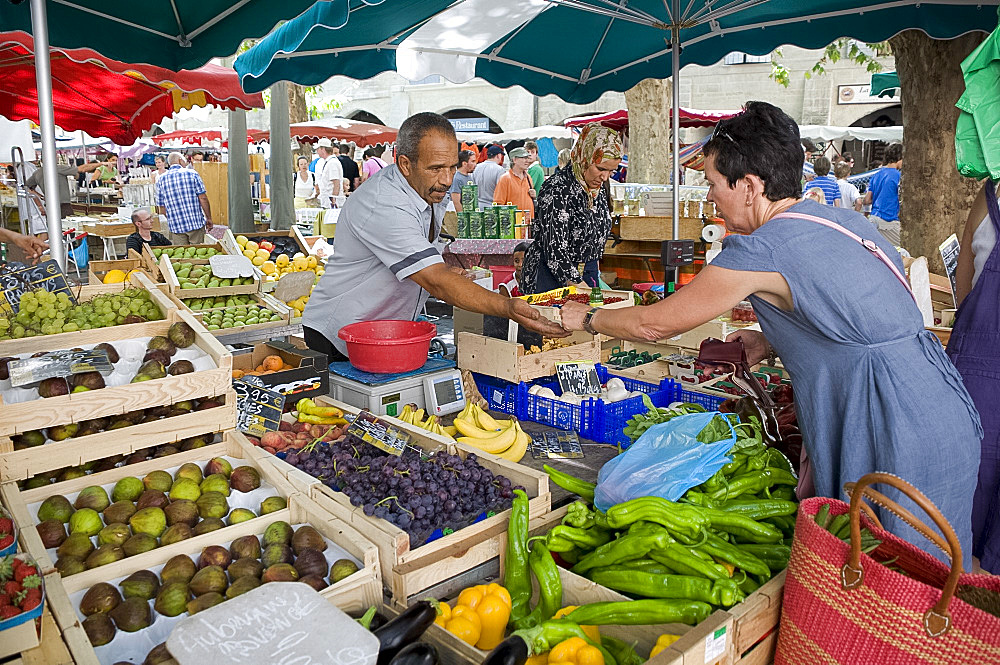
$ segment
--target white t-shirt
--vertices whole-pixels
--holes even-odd
[[[341,185],[341,194],[336,197],[338,206],[342,205],[344,201],[342,182],[343,176],[343,168],[336,156],[330,156],[317,163],[315,172],[320,192],[321,205],[325,208],[331,208],[330,198],[333,196],[333,181],[338,181]]]
[[[836,206],[854,210],[855,203],[861,196],[857,187],[845,179],[838,179],[837,183],[842,196]]]
[[[303,198],[308,199],[313,197],[315,190],[314,191],[315,175],[311,172],[307,173],[307,177],[305,181],[302,181],[301,174],[297,172],[294,176],[294,196],[297,198]]]

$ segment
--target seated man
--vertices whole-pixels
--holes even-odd
[[[152,216],[149,210],[145,209],[140,209],[133,212],[131,219],[137,230],[126,238],[126,248],[129,250],[134,250],[138,253],[142,253],[143,244],[147,244],[151,246],[167,246],[172,244],[168,238],[161,234],[152,230],[153,223]]]

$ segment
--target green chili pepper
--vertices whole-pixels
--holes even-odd
[[[828,526],[827,530],[836,537],[841,538],[840,532],[846,527],[849,529],[849,513],[844,513],[839,515],[838,515],[831,520]]]
[[[711,561],[707,561],[695,555],[687,548],[676,543],[672,543],[662,550],[650,552],[649,556],[652,560],[671,567],[677,574],[699,576],[712,580],[729,578],[728,571],[722,566]]]
[[[829,520],[830,504],[826,503],[821,506],[816,515],[814,519],[818,525],[825,529]]]
[[[616,660],[605,648],[591,640],[583,631],[579,624],[567,619],[560,619],[547,621],[536,627],[516,631],[512,634],[520,637],[528,646],[530,655],[536,655],[548,651],[561,642],[573,637],[579,637],[589,644],[600,649],[605,660],[605,665],[616,665]]]
[[[530,569],[538,583],[539,593],[539,600],[533,611],[525,617],[514,622],[514,629],[532,628],[550,619],[562,606],[562,586],[558,568],[549,550],[540,542],[536,542],[531,550],[528,561]]]
[[[744,575],[744,579],[738,586],[741,592],[748,596],[759,588],[761,585],[756,582],[752,577]]]
[[[529,507],[526,492],[515,489],[508,529],[504,579],[504,584],[511,597],[511,608],[510,623],[513,624],[527,616],[530,610],[529,606],[532,590],[528,567],[528,555],[527,544]]]
[[[712,610],[709,604],[699,601],[690,600],[645,599],[641,600],[612,602],[599,602],[581,606],[572,611],[566,618],[581,625],[653,625],[667,623],[684,623],[693,626],[708,617]]]
[[[727,483],[727,479],[721,469],[702,484],[706,492],[712,492],[724,487]]]
[[[723,466],[721,470],[724,476],[728,478],[737,474],[739,469],[741,469],[746,463],[747,455],[743,453],[733,453],[729,456],[732,457],[732,461]]]
[[[794,488],[789,486],[779,486],[771,490],[771,496],[773,499],[777,499],[797,502],[797,497]]]
[[[709,533],[705,543],[700,546],[702,550],[714,557],[752,574],[770,576],[770,570],[765,563],[752,554],[731,543],[726,542],[716,535]]]
[[[619,665],[643,665],[645,659],[638,655],[633,646],[619,639],[606,635],[601,635],[601,643],[604,648],[612,654]]]
[[[578,501],[568,506],[566,515],[562,521],[563,525],[580,528],[588,528],[594,525],[594,512],[583,502]]]
[[[628,561],[618,563],[615,567],[636,570],[658,574],[678,574],[678,572],[667,565],[651,559],[640,559],[636,560]],[[594,569],[598,571],[603,569]]]
[[[627,534],[616,540],[607,543],[599,547],[579,561],[572,569],[573,573],[581,574],[594,568],[610,566],[623,561],[643,558],[650,550],[661,549],[669,543],[669,537],[664,529],[658,533],[640,534]]]
[[[612,568],[600,571],[595,571],[590,575],[590,579],[600,585],[623,592],[653,598],[662,598],[696,600],[724,607],[730,607],[744,598],[743,594],[732,580],[709,580],[699,577],[676,575],[660,575],[634,570]]]
[[[739,514],[754,520],[759,520],[770,517],[793,515],[797,510],[798,504],[792,501],[773,499],[769,500],[755,499],[736,499],[724,502],[719,508],[724,511]]]
[[[551,529],[545,539],[552,538],[568,542],[578,547],[583,550],[593,550],[608,542],[611,538],[609,534],[602,529],[595,528],[585,529],[561,525],[557,525]]]
[[[587,501],[592,503],[594,498],[594,490],[596,485],[560,471],[547,465],[543,465],[543,470],[548,474],[550,479],[558,486],[569,492],[576,494]]]
[[[622,529],[639,520],[654,522],[663,526],[675,537],[684,542],[699,543],[711,522],[694,506],[679,504],[657,497],[641,497],[610,507],[607,512],[608,523],[614,529]]]
[[[723,531],[758,543],[779,542],[783,536],[780,531],[768,524],[756,521],[739,513],[702,507],[697,509],[710,520],[712,528],[718,531]]]
[[[754,494],[774,485],[784,485],[797,486],[798,480],[790,473],[782,469],[770,467],[761,470],[744,473],[732,478],[728,486],[710,493],[709,498],[723,501],[736,498],[743,494]]]
[[[683,500],[689,503],[695,505],[714,508],[718,506],[718,502],[708,498],[705,493],[694,490],[690,490],[684,494]]]
[[[790,555],[791,547],[781,544],[744,544],[739,546],[740,549],[755,556],[765,563],[773,573],[779,572],[787,567]]]

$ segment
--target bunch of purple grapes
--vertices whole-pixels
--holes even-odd
[[[328,486],[347,495],[354,506],[361,507],[365,514],[389,521],[409,534],[412,547],[422,543],[438,528],[446,534],[465,526],[484,513],[489,514],[503,511],[510,507],[514,489],[524,489],[513,485],[511,480],[480,465],[475,454],[471,453],[465,458],[441,452],[423,456],[415,449],[407,448],[401,456],[389,455],[371,446],[345,440],[320,444],[311,451],[292,452],[286,456],[285,461],[319,479]]]

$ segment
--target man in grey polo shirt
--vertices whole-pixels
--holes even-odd
[[[311,295],[303,317],[305,340],[310,349],[327,354],[331,362],[346,359],[346,345],[337,335],[342,326],[361,321],[395,319],[416,320],[429,294],[465,310],[513,319],[525,327],[550,337],[562,337],[567,334],[560,326],[543,318],[523,300],[508,298],[482,288],[466,278],[461,270],[445,265],[437,240],[446,207],[445,199],[457,166],[457,139],[449,120],[435,113],[419,113],[405,120],[398,131],[396,164],[384,168],[367,180],[349,197],[338,219],[335,252],[327,261],[325,273]]]

